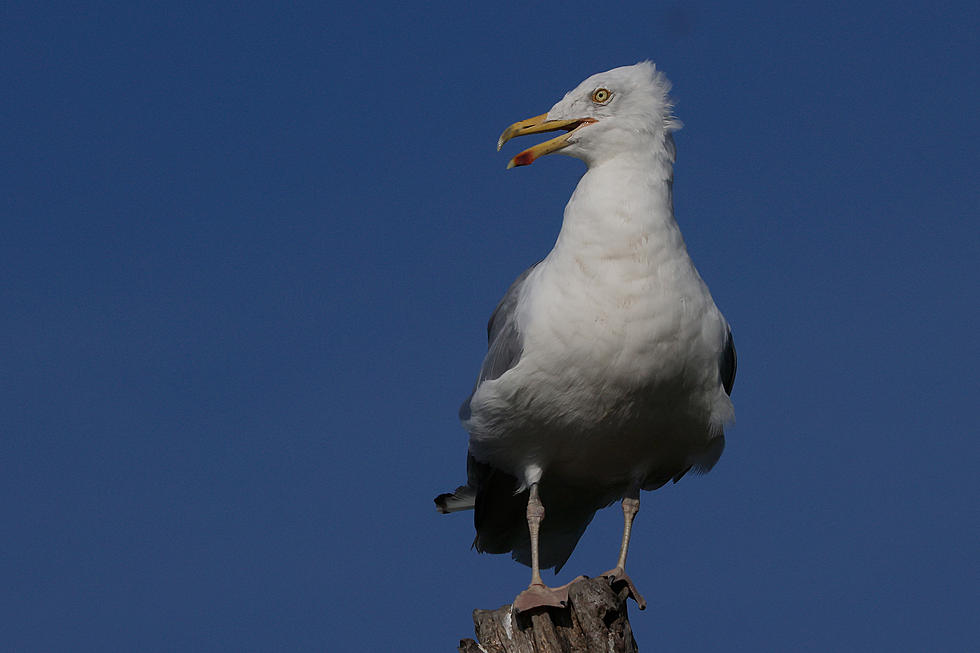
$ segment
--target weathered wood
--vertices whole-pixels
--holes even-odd
[[[604,653],[636,653],[638,649],[628,620],[627,607],[629,588],[622,581],[611,585],[608,579],[602,577],[574,582],[569,588],[569,606],[564,608],[541,608],[514,616],[511,604],[495,610],[475,610],[473,615],[477,640],[461,639],[458,649],[461,653],[584,653],[600,651]]]

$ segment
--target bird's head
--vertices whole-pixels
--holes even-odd
[[[672,114],[672,104],[668,94],[670,83],[652,62],[644,61],[631,66],[620,67],[589,77],[568,93],[545,114],[515,123],[505,130],[498,141],[498,149],[511,138],[523,135],[562,130],[567,133],[525,150],[509,161],[508,168],[530,164],[539,157],[555,152],[581,159],[591,165],[625,152],[653,148],[664,143],[667,134],[680,128],[681,124]]]

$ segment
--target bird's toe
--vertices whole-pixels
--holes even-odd
[[[601,574],[601,576],[608,578],[612,586],[615,588],[617,584],[625,583],[629,590],[629,594],[635,601],[640,610],[645,610],[646,606],[646,602],[642,595],[640,594],[632,580],[622,567],[617,567]]]

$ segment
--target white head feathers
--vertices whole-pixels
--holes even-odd
[[[681,128],[682,124],[673,114],[673,104],[669,94],[671,84],[651,61],[643,61],[634,65],[621,67],[590,76],[552,107],[547,115],[549,120],[593,118],[596,122],[577,130],[569,139],[569,145],[561,153],[580,158],[591,164],[615,154],[640,148],[674,150],[668,142],[670,133]]]

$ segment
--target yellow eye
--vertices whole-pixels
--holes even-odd
[[[602,104],[606,103],[611,97],[611,92],[604,88],[600,88],[594,91],[592,98],[595,103]]]

